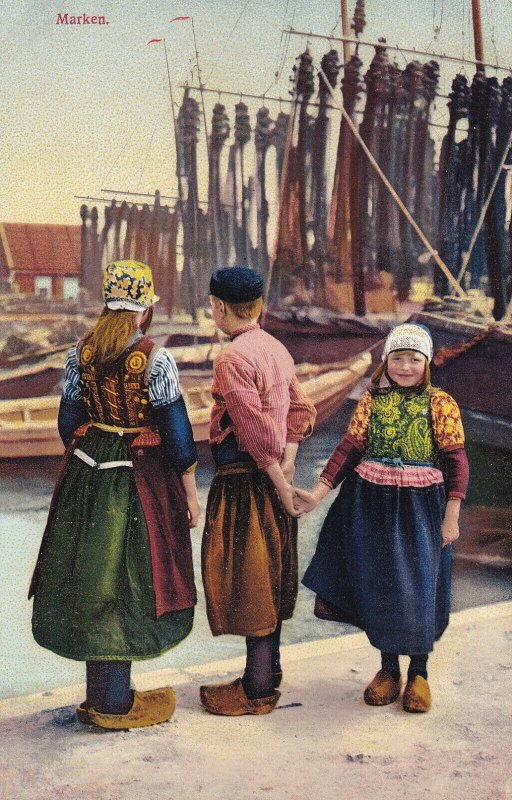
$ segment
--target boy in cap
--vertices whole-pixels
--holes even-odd
[[[292,616],[297,593],[297,524],[292,485],[295,458],[299,443],[311,433],[316,414],[314,407],[300,388],[291,356],[282,344],[260,328],[258,321],[263,305],[263,279],[256,271],[242,267],[218,269],[210,280],[210,301],[215,325],[232,339],[215,361],[212,392],[214,399],[210,431],[210,441],[217,471],[209,493],[202,549],[202,568],[209,622],[214,635],[229,633],[246,636],[247,658],[245,674],[231,683],[201,687],[201,702],[208,712],[225,715],[262,714],[273,711],[280,695],[276,690],[282,678],[279,655],[281,621]]]

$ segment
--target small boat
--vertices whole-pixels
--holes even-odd
[[[26,364],[8,368],[2,368],[0,372],[0,400],[35,397],[55,393],[64,374],[65,352],[51,357],[44,358],[36,363]]]
[[[17,363],[12,360],[8,365],[0,366],[0,400],[13,400],[23,398],[31,398],[59,392],[64,374],[64,369],[67,352],[71,345],[66,345],[61,351],[51,355],[37,358],[37,354],[32,356],[32,363]],[[183,369],[211,369],[213,360],[220,351],[221,344],[217,342],[207,343],[183,346],[173,346],[167,348],[169,352]]]
[[[57,418],[60,396],[55,395],[47,397],[39,397],[0,401],[0,458],[20,458],[42,456],[60,456],[63,452],[63,446],[57,431]],[[371,353],[365,351],[349,359],[328,365],[300,364],[295,368],[304,390],[317,409],[317,424],[325,420],[341,407],[349,394],[371,366]],[[208,441],[211,408],[213,403],[211,392],[212,372],[191,370],[180,373],[181,383],[196,442]]]
[[[393,324],[390,320],[362,317],[346,312],[337,312],[315,306],[282,308],[271,307],[266,310],[262,324],[263,328],[283,343],[297,363],[306,362],[325,364],[344,358],[349,358],[364,350],[376,349],[379,343],[383,343]],[[374,359],[379,357],[380,353],[374,352]]]
[[[209,320],[201,324],[169,322],[169,320],[154,319],[148,336],[159,345],[171,348],[211,343],[217,341],[215,325]]]
[[[446,302],[441,310],[428,310],[412,315],[411,320],[425,325],[431,330],[434,346],[434,356],[431,367],[432,383],[455,397],[461,409],[466,435],[473,442],[512,451],[512,396],[509,390],[508,377],[512,369],[512,327],[504,321],[497,322],[488,316],[469,312],[462,302],[449,297],[450,303]]]

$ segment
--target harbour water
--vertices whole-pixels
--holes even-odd
[[[31,575],[38,551],[59,461],[55,459],[0,461],[0,698],[45,691],[60,686],[81,683],[84,679],[84,667],[82,663],[61,658],[39,647],[32,638],[30,626],[31,604],[26,598]],[[200,543],[204,516],[192,534],[199,599],[192,633],[180,646],[157,659],[134,664],[134,673],[201,663],[242,655],[244,651],[244,639],[233,636],[212,637],[206,619],[200,575]],[[512,599],[512,571],[472,565],[455,560],[453,581],[453,610]],[[472,476],[467,506],[475,503],[489,505],[512,505],[510,482],[512,457],[501,452],[469,445]],[[295,483],[308,488],[314,481],[346,426],[352,408],[348,403],[343,411],[321,428],[300,449]],[[294,618],[283,625],[282,642],[286,644],[335,636],[354,631],[352,627],[315,619],[312,613],[314,595],[301,586]],[[317,509],[299,523],[300,551],[300,574],[304,572],[314,550],[320,525],[333,498],[331,493]],[[201,506],[204,512],[207,493],[213,474],[213,467],[207,448],[200,450],[200,465],[197,474]]]

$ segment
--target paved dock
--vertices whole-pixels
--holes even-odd
[[[231,679],[243,671],[242,657],[176,671],[151,672],[136,676],[137,689],[174,685],[179,705],[169,723],[151,728],[116,733],[82,726],[76,720],[73,707],[83,699],[83,686],[61,689],[43,694],[0,701],[0,797],[11,800],[191,800],[196,797],[211,800],[358,800],[369,798],[381,800],[512,800],[512,603],[508,602],[453,613],[451,623],[430,661],[430,680],[433,696],[432,711],[423,715],[406,714],[398,702],[382,709],[367,707],[361,698],[364,687],[377,669],[377,655],[361,633],[285,647],[282,654],[284,680],[279,707],[269,716],[228,718],[208,715],[198,704],[199,684]]]

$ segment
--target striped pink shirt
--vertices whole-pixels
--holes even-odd
[[[250,455],[260,469],[265,469],[273,463],[281,460],[286,442],[300,442],[311,433],[317,411],[302,390],[295,374],[293,359],[282,344],[254,323],[242,328],[233,335],[231,343],[224,348],[215,361],[212,391],[214,402],[211,418],[210,433],[210,443],[220,443],[231,431],[235,435],[239,448]]]

